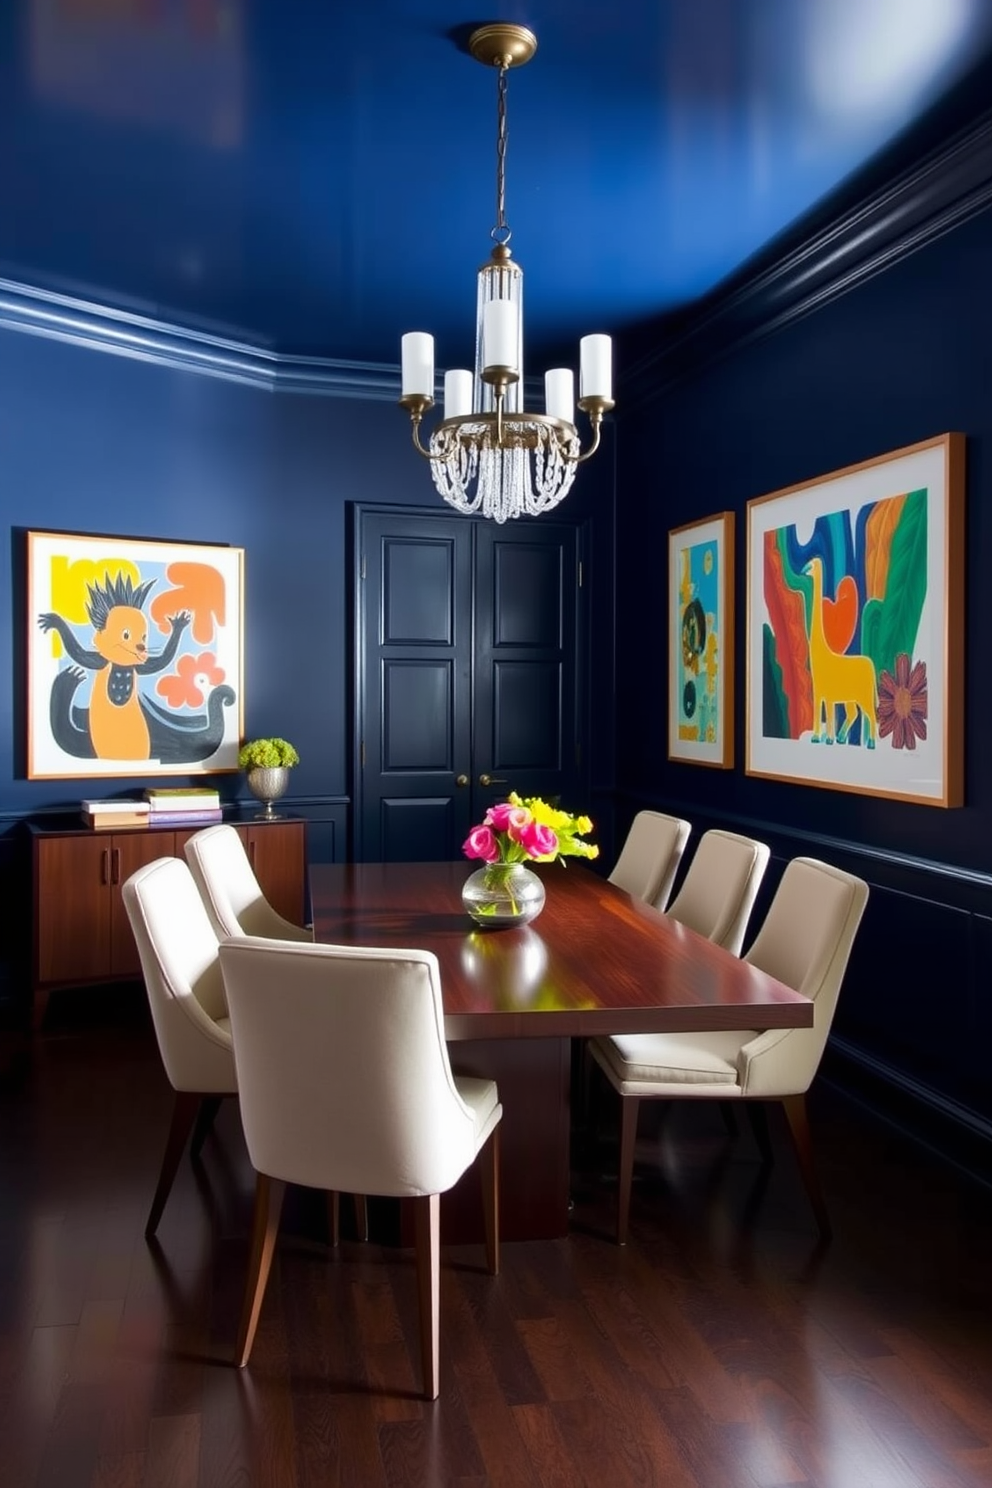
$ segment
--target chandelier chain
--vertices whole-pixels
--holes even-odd
[[[506,60],[502,59],[499,65],[498,94],[498,120],[496,157],[497,161],[496,184],[496,223],[491,232],[493,240],[504,245],[510,241],[511,231],[506,223],[505,210],[505,170],[507,135],[507,86],[508,66]]]

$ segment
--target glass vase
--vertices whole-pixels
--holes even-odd
[[[524,925],[535,918],[545,906],[545,889],[541,878],[523,863],[497,863],[483,865],[469,876],[462,889],[463,905],[473,920],[482,927],[495,928]]]

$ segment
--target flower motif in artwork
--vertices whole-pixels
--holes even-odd
[[[172,708],[201,706],[207,693],[225,680],[225,670],[217,664],[215,655],[210,652],[202,652],[195,656],[191,654],[183,655],[176,664],[176,671],[158,681],[157,690]]]
[[[890,736],[893,748],[915,750],[917,739],[925,741],[927,737],[928,693],[926,662],[919,661],[911,667],[910,656],[900,652],[895,659],[895,675],[883,669],[879,678],[877,716],[879,738]]]

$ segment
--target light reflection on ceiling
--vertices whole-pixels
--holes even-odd
[[[696,300],[830,194],[992,57],[992,6],[975,0],[684,0],[497,0],[485,11],[467,0],[366,0],[352,7],[311,0],[6,0],[0,8],[0,167],[6,202],[0,217],[0,276],[297,353],[395,363],[403,329],[434,330],[439,366],[466,363],[474,334],[475,270],[488,253],[494,213],[495,79],[459,49],[459,28],[492,18],[524,21],[538,34],[538,55],[510,78],[507,204],[514,256],[525,270],[528,361],[585,330],[614,330]]]

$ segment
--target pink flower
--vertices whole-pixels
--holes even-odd
[[[498,831],[507,831],[514,813],[526,808],[517,807],[507,801],[490,807],[486,812],[485,823],[491,826]]]
[[[509,815],[506,828],[507,834],[513,842],[522,842],[524,836],[534,822],[533,814],[527,807],[513,807]]]
[[[532,820],[525,828],[517,840],[531,858],[553,858],[558,850],[558,838],[554,831],[549,827]]]
[[[499,847],[493,832],[488,825],[483,824],[472,829],[462,848],[463,853],[469,858],[479,858],[490,863],[498,861],[500,856]]]

